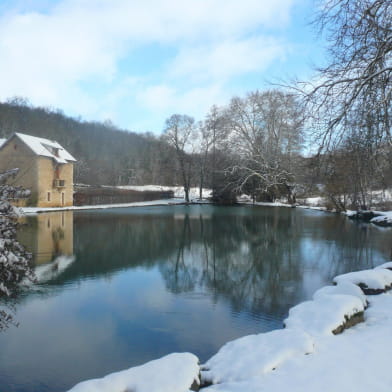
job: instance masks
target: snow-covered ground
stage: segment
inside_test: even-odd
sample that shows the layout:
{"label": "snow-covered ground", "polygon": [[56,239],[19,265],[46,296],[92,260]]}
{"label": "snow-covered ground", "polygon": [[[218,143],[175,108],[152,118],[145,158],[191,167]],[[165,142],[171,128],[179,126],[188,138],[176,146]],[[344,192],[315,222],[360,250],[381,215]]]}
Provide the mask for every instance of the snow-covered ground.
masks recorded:
{"label": "snow-covered ground", "polygon": [[[368,298],[370,304],[365,314],[365,322],[357,325],[339,335],[321,336],[314,340],[314,350],[307,355],[299,354],[291,357],[280,363],[272,370],[265,373],[262,372],[245,380],[239,378],[211,386],[205,389],[206,392],[238,392],[242,391],[253,392],[288,392],[313,392],[317,391],[334,392],[345,392],[349,391],[362,392],[390,392],[392,388],[392,373],[390,369],[390,356],[392,352],[392,340],[390,336],[392,329],[392,297],[391,292]],[[238,357],[232,358],[234,362],[238,361]],[[236,355],[242,355],[238,351]]]}
{"label": "snow-covered ground", "polygon": [[19,208],[19,212],[27,214],[34,214],[44,212],[64,211],[69,210],[85,210],[100,209],[117,208],[134,207],[153,206],[172,205],[183,204],[185,199],[174,198],[172,199],[165,199],[159,200],[138,202],[117,204],[110,204],[83,206],[56,207],[25,207]]}
{"label": "snow-covered ground", "polygon": [[[22,207],[18,209],[20,213],[33,214],[44,212],[48,212],[72,210],[82,210],[101,209],[116,208],[135,207],[152,206],[173,205],[185,203],[185,194],[182,187],[169,187],[157,185],[147,185],[143,186],[119,186],[120,189],[127,189],[139,191],[166,191],[170,190],[174,192],[174,198],[149,201],[127,203],[92,205],[80,206],[58,207]],[[199,188],[190,188],[190,192],[189,195],[191,202],[195,203],[206,202],[206,199],[210,197],[212,192],[210,189],[203,189],[203,200],[199,200]]]}
{"label": "snow-covered ground", "polygon": [[[312,198],[308,198],[301,200],[301,204],[296,204],[295,207],[300,208],[316,210],[328,212],[337,212],[334,210],[329,210],[322,205],[325,205],[325,200],[321,197],[314,197]],[[369,221],[375,225],[387,227],[392,227],[392,211],[384,211],[372,210],[371,212],[378,216],[376,216]],[[264,206],[279,207],[293,207],[292,205],[281,201],[271,202],[259,202],[253,203],[251,199],[245,195],[243,195],[238,199],[239,203],[244,204],[248,204]],[[341,213],[349,217],[351,217],[359,212],[358,211],[348,210]]]}
{"label": "snow-covered ground", "polygon": [[[392,372],[390,372],[390,358],[392,351],[392,294],[389,290],[379,295],[365,295],[357,285],[365,285],[370,289],[389,289],[392,285],[392,261],[372,269],[336,276],[334,281],[337,285],[324,287],[315,293],[312,301],[307,301],[292,308],[285,322],[286,328],[266,333],[246,336],[227,343],[209,360],[201,368],[202,390],[208,392],[313,392],[317,391],[336,392],[390,392],[392,388]],[[109,375],[101,379],[85,381],[72,388],[69,392],[118,392],[131,391],[136,392],[153,391],[188,392],[192,382],[198,378],[199,369],[195,355],[186,354],[173,354],[142,366]]]}
{"label": "snow-covered ground", "polygon": [[157,360],[151,361],[143,365],[108,375],[100,379],[89,380],[78,384],[67,392],[185,392],[189,390],[194,383],[199,385],[199,372],[198,359],[195,355],[188,353],[173,353]]}
{"label": "snow-covered ground", "polygon": [[[203,366],[206,370],[201,373],[205,380],[215,384],[204,389],[207,392],[238,392],[242,391],[253,392],[281,391],[302,392],[327,391],[336,392],[357,391],[387,392],[392,390],[392,374],[389,370],[389,358],[392,352],[392,340],[390,336],[392,329],[392,297],[391,292],[366,297],[355,283],[367,283],[370,288],[386,287],[392,285],[392,272],[386,268],[392,268],[392,263],[388,263],[375,269],[336,277],[337,285],[324,287],[315,293],[314,300],[305,302],[291,309],[288,317],[285,321],[286,329],[242,338],[228,343],[212,358]],[[366,305],[369,305],[364,314],[364,321],[338,335],[332,333],[336,326],[347,321],[351,316],[363,312]]]}
{"label": "snow-covered ground", "polygon": [[[122,189],[132,190],[139,191],[174,191],[174,198],[185,198],[185,194],[184,190],[182,186],[168,186],[154,185],[150,185],[136,186],[131,185],[127,186],[117,186],[117,188]],[[189,193],[190,199],[198,199],[200,195],[199,187],[191,187]],[[203,188],[202,195],[203,199],[211,197],[213,191],[210,189]]]}
{"label": "snow-covered ground", "polygon": [[316,196],[318,197],[312,197],[306,198],[303,200],[303,204],[306,206],[313,207],[321,207],[325,206],[326,202],[325,198],[320,196]]}

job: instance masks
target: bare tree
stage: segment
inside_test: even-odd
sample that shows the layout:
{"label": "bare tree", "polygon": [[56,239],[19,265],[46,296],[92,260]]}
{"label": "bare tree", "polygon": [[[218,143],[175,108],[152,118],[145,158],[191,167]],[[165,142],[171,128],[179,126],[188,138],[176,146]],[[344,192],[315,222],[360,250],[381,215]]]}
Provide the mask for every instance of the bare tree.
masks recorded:
{"label": "bare tree", "polygon": [[299,87],[305,98],[314,121],[313,125],[315,132],[322,149],[329,149],[343,141],[346,135],[347,128],[351,127],[353,121],[366,132],[370,141],[374,144],[379,146],[384,142],[392,143],[391,133],[392,63],[392,2],[388,0],[328,0],[322,3],[319,13],[314,22],[321,32],[326,35],[330,62],[327,66],[319,69],[315,77],[316,83],[300,83]]}
{"label": "bare tree", "polygon": [[197,129],[197,156],[199,180],[199,196],[202,200],[202,192],[204,185],[208,182],[212,189],[214,189],[215,185],[217,166],[217,149],[219,149],[227,134],[227,123],[224,110],[214,105],[213,105],[203,121],[198,123]]}
{"label": "bare tree", "polygon": [[194,120],[192,117],[185,115],[175,114],[166,120],[164,131],[164,138],[175,150],[184,189],[186,202],[189,202],[189,192],[191,184],[193,156],[192,158],[195,124]]}
{"label": "bare tree", "polygon": [[227,151],[231,152],[234,162],[228,170],[232,178],[236,178],[236,186],[239,191],[247,191],[255,198],[258,194],[270,192],[275,187],[284,186],[289,189],[288,184],[292,179],[291,158],[294,153],[299,151],[302,141],[302,117],[299,106],[293,95],[284,93],[276,90],[261,92],[257,91],[249,94],[244,98],[233,98],[227,110],[226,116],[229,123],[230,132],[227,139]]}

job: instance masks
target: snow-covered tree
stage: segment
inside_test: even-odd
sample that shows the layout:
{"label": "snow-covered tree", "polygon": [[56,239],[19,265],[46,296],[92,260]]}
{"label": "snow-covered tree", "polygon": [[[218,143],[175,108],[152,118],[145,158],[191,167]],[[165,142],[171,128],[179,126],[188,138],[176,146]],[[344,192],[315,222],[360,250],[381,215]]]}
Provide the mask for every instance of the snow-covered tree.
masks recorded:
{"label": "snow-covered tree", "polygon": [[[0,297],[15,297],[21,283],[27,280],[35,280],[31,266],[31,254],[27,253],[22,245],[16,240],[17,220],[17,214],[14,208],[10,203],[10,200],[21,197],[26,197],[29,193],[29,191],[8,184],[5,182],[17,174],[18,169],[13,169],[0,174]],[[12,321],[12,315],[8,312],[0,308],[0,330],[6,328]]]}

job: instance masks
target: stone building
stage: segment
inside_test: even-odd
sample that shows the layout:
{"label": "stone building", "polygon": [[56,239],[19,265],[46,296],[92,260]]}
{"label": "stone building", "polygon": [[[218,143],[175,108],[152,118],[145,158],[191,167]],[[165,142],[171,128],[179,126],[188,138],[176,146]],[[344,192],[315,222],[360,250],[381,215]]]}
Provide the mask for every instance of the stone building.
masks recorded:
{"label": "stone building", "polygon": [[15,168],[19,169],[17,176],[9,182],[13,185],[20,186],[31,191],[30,199],[26,200],[20,200],[14,202],[18,205],[26,205],[42,207],[48,207],[73,206],[73,165],[76,160],[60,145],[57,142],[46,139],[19,133],[15,133],[2,143],[0,147],[0,172]]}

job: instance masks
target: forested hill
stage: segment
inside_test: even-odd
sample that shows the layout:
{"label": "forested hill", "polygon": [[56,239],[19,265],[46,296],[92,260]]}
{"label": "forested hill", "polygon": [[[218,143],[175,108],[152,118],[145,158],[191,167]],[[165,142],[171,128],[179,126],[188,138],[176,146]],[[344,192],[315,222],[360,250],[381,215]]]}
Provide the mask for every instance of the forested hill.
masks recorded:
{"label": "forested hill", "polygon": [[73,155],[78,161],[75,167],[75,183],[118,185],[154,183],[159,184],[171,183],[172,179],[165,177],[165,173],[171,173],[166,167],[170,162],[164,160],[168,157],[167,146],[151,135],[143,135],[119,129],[110,123],[88,122],[66,116],[59,111],[45,108],[33,108],[22,100],[16,100],[6,103],[0,103],[0,137],[6,138],[15,132],[20,132],[57,141]]}

